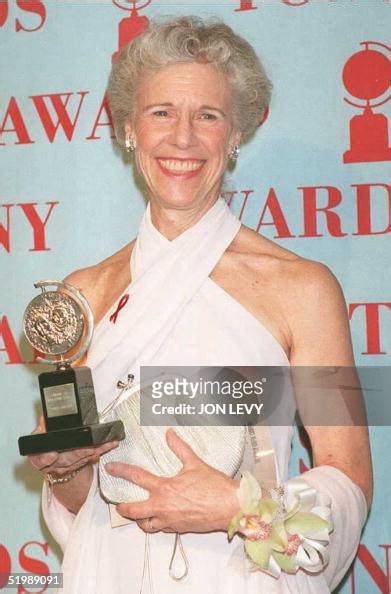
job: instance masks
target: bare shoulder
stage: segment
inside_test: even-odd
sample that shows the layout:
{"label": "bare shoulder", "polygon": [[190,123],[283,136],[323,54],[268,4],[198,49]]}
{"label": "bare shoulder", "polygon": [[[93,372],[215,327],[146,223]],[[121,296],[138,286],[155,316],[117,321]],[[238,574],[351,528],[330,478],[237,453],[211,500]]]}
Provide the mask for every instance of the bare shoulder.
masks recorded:
{"label": "bare shoulder", "polygon": [[123,291],[130,282],[130,268],[129,264],[130,256],[134,241],[132,241],[117,252],[100,262],[88,267],[74,271],[67,276],[64,281],[80,290],[87,299],[94,313],[95,319],[99,319],[104,312],[111,304]]}
{"label": "bare shoulder", "polygon": [[319,299],[323,300],[325,296],[337,299],[341,297],[342,292],[339,284],[335,276],[327,266],[319,262],[302,257],[251,230],[243,226],[237,240],[231,244],[230,252],[233,263],[236,259],[237,264],[248,269],[254,277],[260,275],[274,282],[280,289],[283,285],[285,293],[291,298],[306,299],[310,297],[313,301]]}
{"label": "bare shoulder", "polygon": [[249,242],[253,242],[253,250],[244,258],[250,270],[254,283],[265,284],[268,288],[258,295],[266,298],[274,317],[283,336],[283,343],[288,344],[291,364],[298,365],[352,365],[354,360],[346,304],[341,287],[335,276],[327,266],[319,262],[304,258],[292,253],[261,237],[258,239],[251,237]]}
{"label": "bare shoulder", "polygon": [[324,308],[328,304],[334,307],[339,302],[344,301],[342,290],[340,285],[337,279],[329,267],[322,263],[301,257],[299,257],[288,266],[285,266],[287,277],[289,281],[288,291],[292,297],[296,297],[300,301],[305,300],[308,306],[319,307]]}
{"label": "bare shoulder", "polygon": [[[351,355],[349,343],[349,331],[345,300],[339,283],[328,267],[318,262],[302,257],[243,226],[222,259],[212,277],[219,284],[262,322],[278,340],[292,361],[294,356],[297,362],[300,353],[302,364],[314,359],[318,362],[322,357],[312,357],[319,349],[319,336],[326,345],[326,337],[332,335],[341,337],[340,344],[344,344],[343,353],[335,359],[347,361]],[[325,355],[321,360],[328,360]]]}

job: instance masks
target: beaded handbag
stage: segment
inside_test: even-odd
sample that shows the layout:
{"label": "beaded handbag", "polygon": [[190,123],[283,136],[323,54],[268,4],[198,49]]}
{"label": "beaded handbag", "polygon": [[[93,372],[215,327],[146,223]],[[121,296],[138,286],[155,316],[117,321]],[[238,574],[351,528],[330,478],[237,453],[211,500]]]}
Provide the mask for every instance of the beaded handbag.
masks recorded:
{"label": "beaded handbag", "polygon": [[[112,503],[143,501],[149,497],[148,491],[125,479],[114,477],[106,472],[105,464],[109,462],[121,462],[139,466],[159,476],[172,476],[178,473],[182,467],[181,462],[167,444],[166,437],[167,426],[140,426],[140,400],[144,388],[125,387],[120,396],[101,416],[101,421],[122,420],[125,428],[125,439],[119,442],[119,446],[100,457],[99,472],[100,486],[103,496]],[[230,476],[234,476],[238,470],[243,458],[245,446],[245,426],[175,426],[174,430],[193,450],[204,462]]]}

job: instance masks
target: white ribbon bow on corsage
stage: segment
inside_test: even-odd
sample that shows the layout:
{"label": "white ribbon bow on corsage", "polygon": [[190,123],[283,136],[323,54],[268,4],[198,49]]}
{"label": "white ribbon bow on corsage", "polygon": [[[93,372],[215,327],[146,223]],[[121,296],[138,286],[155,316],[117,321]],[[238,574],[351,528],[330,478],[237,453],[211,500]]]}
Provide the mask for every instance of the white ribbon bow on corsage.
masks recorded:
{"label": "white ribbon bow on corsage", "polygon": [[235,533],[239,533],[245,540],[245,550],[252,563],[252,570],[258,569],[267,572],[278,579],[282,571],[295,574],[300,567],[309,572],[317,572],[323,569],[329,558],[327,546],[329,542],[329,534],[332,530],[331,513],[331,501],[329,497],[319,493],[302,479],[292,479],[283,485],[272,490],[270,498],[262,499],[262,491],[258,482],[249,472],[244,471],[237,494],[241,509],[232,519],[228,528],[228,539],[232,539]]}

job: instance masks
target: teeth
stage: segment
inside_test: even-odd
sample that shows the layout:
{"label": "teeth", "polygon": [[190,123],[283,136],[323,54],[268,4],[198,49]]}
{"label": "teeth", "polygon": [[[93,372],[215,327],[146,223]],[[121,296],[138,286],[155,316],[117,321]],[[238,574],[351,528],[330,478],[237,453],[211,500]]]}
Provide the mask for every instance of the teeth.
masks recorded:
{"label": "teeth", "polygon": [[167,160],[159,159],[159,163],[165,168],[171,171],[176,172],[188,172],[197,170],[200,166],[200,162],[191,161],[187,161]]}

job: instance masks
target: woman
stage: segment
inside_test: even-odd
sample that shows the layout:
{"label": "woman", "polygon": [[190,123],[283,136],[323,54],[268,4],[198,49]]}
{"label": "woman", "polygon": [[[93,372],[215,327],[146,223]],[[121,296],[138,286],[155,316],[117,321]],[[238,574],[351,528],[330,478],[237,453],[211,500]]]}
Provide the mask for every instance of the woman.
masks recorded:
{"label": "woman", "polygon": [[[109,96],[118,142],[134,153],[135,166],[146,182],[149,203],[137,239],[98,265],[71,274],[65,281],[80,288],[91,304],[98,327],[86,362],[93,368],[99,409],[104,409],[115,397],[115,384],[130,372],[138,375],[140,365],[235,365],[352,366],[353,358],[343,295],[333,275],[322,265],[300,258],[238,223],[219,198],[225,170],[263,118],[270,99],[270,83],[251,46],[222,23],[205,24],[189,16],[156,25],[124,49],[111,74]],[[330,561],[325,571],[312,576],[300,570],[294,575],[282,574],[278,580],[260,572],[249,573],[239,538],[229,543],[224,532],[239,506],[237,496],[238,481],[208,466],[172,431],[167,432],[167,443],[182,463],[183,469],[173,478],[160,478],[143,469],[119,463],[108,465],[108,472],[144,487],[151,494],[148,502],[119,505],[118,512],[130,521],[117,529],[110,526],[108,508],[99,491],[94,463],[116,444],[58,454],[54,453],[30,457],[33,465],[54,477],[52,501],[43,500],[44,514],[49,527],[65,551],[63,567],[66,593],[140,592],[148,579],[158,592],[317,592],[329,592],[342,578],[352,560],[371,499],[371,470],[367,431],[360,427],[308,427],[315,468],[302,476],[309,485],[331,496],[334,528],[330,546]],[[292,431],[290,427],[271,428],[279,482],[286,481]],[[181,534],[188,567],[187,577],[177,583],[169,569],[175,532]],[[252,469],[253,461],[244,458],[241,469]],[[126,294],[128,303],[120,310],[118,303]]]}

